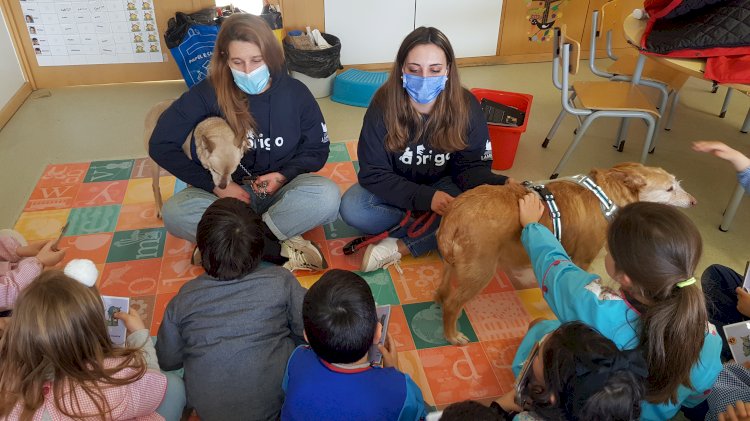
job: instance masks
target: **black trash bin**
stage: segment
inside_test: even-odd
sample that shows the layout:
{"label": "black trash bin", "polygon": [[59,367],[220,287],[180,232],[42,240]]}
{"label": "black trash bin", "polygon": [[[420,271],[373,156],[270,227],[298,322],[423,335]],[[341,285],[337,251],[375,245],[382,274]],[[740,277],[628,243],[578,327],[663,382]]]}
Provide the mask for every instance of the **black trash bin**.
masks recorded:
{"label": "black trash bin", "polygon": [[331,34],[321,33],[323,37],[331,47],[323,49],[304,49],[296,48],[290,35],[285,38],[283,44],[287,67],[293,77],[303,82],[310,90],[316,98],[330,96],[336,71],[342,68],[340,61],[341,44],[339,38]]}

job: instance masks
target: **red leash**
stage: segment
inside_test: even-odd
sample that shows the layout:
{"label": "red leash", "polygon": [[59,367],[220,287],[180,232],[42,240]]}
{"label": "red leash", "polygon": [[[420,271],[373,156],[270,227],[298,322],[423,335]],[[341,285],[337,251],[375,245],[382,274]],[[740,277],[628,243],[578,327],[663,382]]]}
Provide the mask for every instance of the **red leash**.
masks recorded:
{"label": "red leash", "polygon": [[376,235],[359,237],[351,241],[342,248],[345,255],[350,255],[365,247],[388,237],[392,234],[408,225],[407,232],[407,236],[411,238],[415,238],[424,234],[436,220],[437,214],[431,211],[426,212],[418,217],[409,225],[412,214],[412,210],[407,210],[403,219],[396,225],[388,230]]}

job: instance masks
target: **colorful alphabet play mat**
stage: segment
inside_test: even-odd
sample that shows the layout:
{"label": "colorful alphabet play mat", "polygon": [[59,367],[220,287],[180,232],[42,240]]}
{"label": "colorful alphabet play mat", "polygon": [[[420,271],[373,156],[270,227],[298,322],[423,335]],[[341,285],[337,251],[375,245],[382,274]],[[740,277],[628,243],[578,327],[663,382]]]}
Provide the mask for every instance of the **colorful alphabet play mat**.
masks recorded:
{"label": "colorful alphabet play mat", "polygon": [[[151,184],[149,163],[146,158],[49,165],[34,189],[15,227],[30,241],[56,238],[61,227],[68,221],[67,234],[60,245],[68,249],[65,262],[75,258],[88,258],[95,262],[100,272],[98,287],[103,295],[129,296],[154,336],[159,327],[166,305],[184,283],[202,273],[202,268],[190,264],[192,244],[169,235],[156,215]],[[443,338],[441,310],[433,301],[433,293],[441,280],[441,262],[437,252],[425,257],[402,260],[403,275],[393,267],[362,275],[371,286],[377,305],[392,304],[389,330],[397,344],[401,369],[409,374],[421,388],[427,403],[439,407],[458,401],[469,399],[487,401],[510,390],[513,380],[510,364],[530,321],[538,317],[553,317],[538,289],[515,290],[504,273],[498,273],[484,291],[469,303],[459,321],[461,329],[472,341],[465,347],[450,346]],[[345,256],[341,247],[360,234],[340,220],[308,232],[304,236],[320,245],[331,267],[353,270],[359,269],[362,253]],[[328,162],[319,173],[335,181],[343,192],[356,182],[358,167],[355,142],[332,143]],[[161,173],[161,189],[165,199],[186,186],[167,173]],[[297,272],[297,277],[303,286],[310,287],[323,273]]]}

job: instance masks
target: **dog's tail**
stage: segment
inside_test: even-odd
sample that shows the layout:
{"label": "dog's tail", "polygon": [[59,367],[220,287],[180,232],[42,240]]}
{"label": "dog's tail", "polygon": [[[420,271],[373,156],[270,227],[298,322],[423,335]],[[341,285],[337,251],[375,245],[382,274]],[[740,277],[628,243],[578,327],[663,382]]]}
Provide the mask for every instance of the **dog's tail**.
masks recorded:
{"label": "dog's tail", "polygon": [[438,245],[438,249],[445,263],[446,262],[452,264],[454,263],[454,247],[456,246],[455,239],[458,232],[459,224],[451,218],[450,211],[443,218],[436,234],[436,237]]}

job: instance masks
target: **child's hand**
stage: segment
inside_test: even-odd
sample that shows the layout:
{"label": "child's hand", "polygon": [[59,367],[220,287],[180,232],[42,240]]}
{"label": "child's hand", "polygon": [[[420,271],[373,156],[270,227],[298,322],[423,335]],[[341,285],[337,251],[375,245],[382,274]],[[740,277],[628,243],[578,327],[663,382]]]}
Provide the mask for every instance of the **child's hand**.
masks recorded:
{"label": "child's hand", "polygon": [[138,313],[135,309],[131,307],[128,313],[120,312],[114,313],[113,318],[121,320],[124,322],[126,327],[129,334],[142,329],[145,329],[145,325],[143,321]]}
{"label": "child's hand", "polygon": [[515,390],[511,390],[496,400],[500,407],[507,412],[522,412],[523,410],[515,401]]}
{"label": "child's hand", "polygon": [[52,267],[58,264],[64,258],[65,254],[65,250],[52,251],[52,246],[54,245],[54,241],[48,241],[35,256],[41,262],[43,266],[47,268]]}
{"label": "child's hand", "polygon": [[39,241],[32,243],[30,243],[26,246],[21,246],[16,249],[16,253],[20,258],[28,257],[32,257],[36,256],[47,242],[48,241]]}
{"label": "child's hand", "polygon": [[394,342],[391,337],[390,333],[386,335],[385,345],[378,344],[378,348],[383,356],[383,367],[391,367],[400,370],[398,362],[398,353]]}
{"label": "child's hand", "polygon": [[750,421],[750,403],[745,403],[741,401],[737,401],[735,405],[728,405],[725,411],[718,416],[719,421]]}
{"label": "child's hand", "polygon": [[709,153],[720,158],[731,162],[734,166],[737,172],[741,172],[750,167],[750,159],[738,151],[721,142],[715,141],[698,141],[700,142],[693,142],[692,149],[696,151]]}
{"label": "child's hand", "polygon": [[750,294],[741,287],[737,287],[735,291],[736,291],[738,300],[737,306],[737,310],[741,313],[747,317],[750,317]]}
{"label": "child's hand", "polygon": [[523,227],[540,220],[545,210],[545,207],[539,198],[536,193],[530,192],[519,200],[519,216],[520,222]]}

